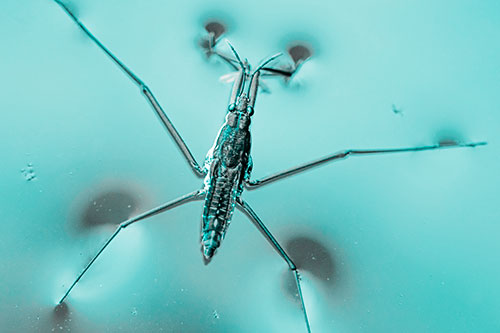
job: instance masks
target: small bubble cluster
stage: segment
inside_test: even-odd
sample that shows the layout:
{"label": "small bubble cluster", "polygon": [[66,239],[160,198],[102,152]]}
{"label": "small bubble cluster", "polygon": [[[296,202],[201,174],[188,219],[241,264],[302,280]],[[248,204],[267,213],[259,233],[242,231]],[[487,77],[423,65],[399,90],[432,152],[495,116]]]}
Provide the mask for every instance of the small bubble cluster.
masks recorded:
{"label": "small bubble cluster", "polygon": [[22,173],[26,181],[31,181],[35,179],[36,179],[36,174],[32,163],[28,163],[26,167],[22,169],[21,168],[21,173]]}

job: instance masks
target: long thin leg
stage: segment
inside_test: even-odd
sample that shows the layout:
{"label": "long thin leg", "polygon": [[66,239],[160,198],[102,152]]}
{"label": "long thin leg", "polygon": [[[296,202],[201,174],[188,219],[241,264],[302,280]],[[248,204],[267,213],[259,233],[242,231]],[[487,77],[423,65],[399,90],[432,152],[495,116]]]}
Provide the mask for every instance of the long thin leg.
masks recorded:
{"label": "long thin leg", "polygon": [[246,187],[250,190],[273,182],[299,173],[315,167],[320,166],[329,162],[346,158],[350,156],[360,156],[380,154],[391,153],[414,152],[449,148],[472,147],[486,145],[486,142],[479,142],[477,143],[445,143],[434,145],[405,148],[383,149],[359,150],[355,149],[340,151],[333,154],[283,171],[267,176],[257,180],[249,181],[246,183]]}
{"label": "long thin leg", "polygon": [[298,293],[300,299],[305,321],[307,329],[309,333],[311,332],[308,318],[305,305],[300,282],[300,276],[297,267],[281,246],[250,206],[247,202],[240,198],[237,201],[238,206],[250,219],[268,241],[275,250],[285,261],[294,275],[297,287]]}
{"label": "long thin leg", "polygon": [[118,234],[122,230],[134,223],[145,219],[166,211],[184,204],[191,201],[198,200],[203,196],[202,190],[197,190],[167,203],[152,209],[134,217],[127,220],[123,222],[118,226],[116,230],[106,242],[78,276],[71,285],[66,292],[59,302],[58,305],[62,303],[82,277],[105,249]]}
{"label": "long thin leg", "polygon": [[129,78],[133,80],[135,84],[137,84],[157,115],[160,121],[172,137],[176,144],[196,175],[200,177],[204,177],[204,171],[200,166],[190,151],[187,145],[182,138],[179,133],[170,120],[147,85],[137,76],[108,49],[86,28],[70,10],[68,7],[59,0],[54,0],[70,17],[89,38],[103,51],[111,58],[113,62],[121,68]]}
{"label": "long thin leg", "polygon": [[293,76],[293,75],[298,69],[298,67],[288,69],[284,69],[269,67],[263,67],[262,69],[263,71],[267,71],[269,73],[263,73],[263,76],[274,76],[276,75],[281,76],[285,78],[289,78]]}

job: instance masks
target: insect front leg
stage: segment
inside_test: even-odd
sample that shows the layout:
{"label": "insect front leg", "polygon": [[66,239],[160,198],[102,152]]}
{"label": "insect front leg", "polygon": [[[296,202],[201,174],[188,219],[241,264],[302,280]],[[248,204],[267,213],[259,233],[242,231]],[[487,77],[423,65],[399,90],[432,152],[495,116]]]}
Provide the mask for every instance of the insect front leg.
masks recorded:
{"label": "insect front leg", "polygon": [[434,145],[404,148],[386,149],[353,149],[340,151],[313,161],[290,168],[280,172],[255,180],[250,180],[245,183],[246,187],[250,190],[291,176],[303,172],[312,168],[320,166],[333,161],[345,159],[351,156],[366,156],[370,155],[394,153],[413,152],[453,148],[460,148],[471,147],[471,148],[487,144],[486,142],[468,143],[462,143],[453,142],[449,143],[442,143]]}
{"label": "insect front leg", "polygon": [[167,203],[159,206],[127,220],[119,224],[116,230],[105,243],[77,277],[71,285],[58,303],[58,305],[62,304],[71,291],[100,255],[117,235],[119,234],[122,229],[124,229],[132,224],[140,221],[182,205],[188,202],[196,200],[201,200],[204,196],[204,192],[201,190],[197,190]]}
{"label": "insect front leg", "polygon": [[309,321],[302,292],[302,291],[299,273],[297,267],[276,239],[260,219],[248,203],[240,198],[237,198],[237,207],[245,213],[266,239],[275,250],[283,259],[289,267],[294,276],[296,282],[298,294],[300,298],[302,308],[307,330],[307,332],[311,333]]}
{"label": "insect front leg", "polygon": [[158,117],[158,118],[164,127],[169,133],[186,160],[196,175],[201,178],[205,175],[205,170],[201,168],[189,149],[187,145],[173,124],[168,117],[149,87],[130,69],[122,62],[107,48],[90,32],[84,24],[80,22],[76,16],[72,12],[64,3],[59,0],[54,0],[70,17],[78,26],[102,51],[106,53],[116,65],[120,67],[127,76],[140,88],[142,93],[149,103]]}

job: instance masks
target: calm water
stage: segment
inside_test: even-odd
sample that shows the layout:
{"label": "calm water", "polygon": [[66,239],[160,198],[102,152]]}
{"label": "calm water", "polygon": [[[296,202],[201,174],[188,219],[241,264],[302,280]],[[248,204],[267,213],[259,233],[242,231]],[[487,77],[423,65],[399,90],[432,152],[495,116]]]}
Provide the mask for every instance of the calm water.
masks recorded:
{"label": "calm water", "polygon": [[[431,144],[444,139],[489,142],[487,147],[349,159],[243,194],[302,269],[303,287],[313,332],[499,332],[499,254],[500,210],[498,203],[500,99],[500,3],[496,1],[354,1],[255,1],[241,4],[233,1],[85,1],[66,2],[89,28],[150,86],[200,162],[205,157],[223,120],[231,86],[218,80],[231,69],[215,61],[207,62],[197,44],[207,20],[214,17],[228,24],[227,37],[252,64],[298,40],[308,42],[315,53],[287,87],[278,80],[266,80],[272,94],[259,94],[253,124],[254,178],[345,148],[379,148]],[[17,1],[4,0],[0,6],[0,108],[0,146],[4,157],[0,169],[0,321],[3,332],[51,331],[198,332],[305,332],[303,318],[286,265],[244,215],[237,211],[224,242],[210,266],[202,265],[198,234],[203,203],[192,203],[125,229],[70,294],[67,307],[54,312],[54,305],[78,273],[121,220],[201,187],[201,181],[194,177],[135,85],[88,39],[56,4],[48,0]],[[402,114],[393,113],[393,104]]]}

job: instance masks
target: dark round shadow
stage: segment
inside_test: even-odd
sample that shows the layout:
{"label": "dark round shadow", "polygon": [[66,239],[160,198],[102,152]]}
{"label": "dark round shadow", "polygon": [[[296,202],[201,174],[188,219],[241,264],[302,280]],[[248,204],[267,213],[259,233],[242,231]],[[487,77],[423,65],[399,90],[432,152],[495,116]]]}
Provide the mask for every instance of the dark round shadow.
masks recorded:
{"label": "dark round shadow", "polygon": [[226,32],[227,29],[225,24],[221,21],[216,19],[209,19],[204,25],[204,29],[206,30],[207,34],[201,37],[199,41],[199,44],[202,49],[205,50],[207,57],[210,57],[213,53],[213,49],[222,35]]}
{"label": "dark round shadow", "polygon": [[206,22],[204,26],[205,30],[210,34],[213,34],[213,38],[216,40],[220,38],[226,31],[226,27],[224,23],[218,20],[211,20],[207,22]]}
{"label": "dark round shadow", "polygon": [[[285,243],[285,250],[297,266],[298,270],[303,272],[306,271],[310,273],[327,287],[332,287],[336,279],[334,275],[336,273],[334,260],[330,250],[319,241],[315,239],[305,236],[297,236],[292,238]],[[291,271],[288,270],[283,273],[282,282],[282,287],[286,294],[292,297],[296,302],[300,302],[297,292],[297,288],[295,278]]]}
{"label": "dark round shadow", "polygon": [[71,313],[69,310],[69,308],[65,302],[62,303],[57,305],[54,309],[52,313],[52,327],[56,330],[62,330],[67,331],[71,330],[70,323],[71,325],[71,316],[70,318]]}
{"label": "dark round shadow", "polygon": [[81,225],[85,228],[92,228],[101,225],[116,225],[128,219],[138,207],[139,203],[139,199],[131,192],[125,189],[110,189],[94,196],[84,208],[81,215]]}
{"label": "dark round shadow", "polygon": [[287,51],[290,56],[294,62],[296,66],[297,66],[304,62],[311,57],[313,53],[312,48],[304,43],[298,42],[293,42],[287,47]]}
{"label": "dark round shadow", "polygon": [[330,253],[329,249],[323,245],[317,240],[303,236],[297,236],[297,237],[290,239],[285,245],[287,252],[293,259],[299,270],[309,271],[311,273],[318,279],[326,284],[330,284],[333,280],[334,270],[334,262],[333,257]]}

